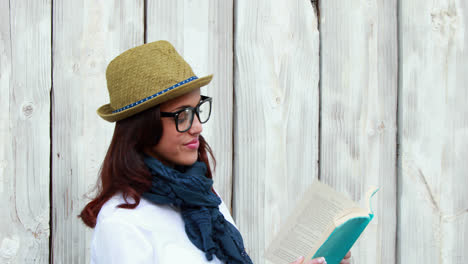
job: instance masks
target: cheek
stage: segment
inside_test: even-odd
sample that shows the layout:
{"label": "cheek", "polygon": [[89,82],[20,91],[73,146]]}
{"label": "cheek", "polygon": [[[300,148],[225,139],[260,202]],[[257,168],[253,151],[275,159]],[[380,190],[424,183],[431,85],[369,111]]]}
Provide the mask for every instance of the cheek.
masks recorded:
{"label": "cheek", "polygon": [[159,142],[153,150],[158,157],[168,162],[183,165],[189,165],[196,161],[198,156],[198,152],[189,150],[183,146],[187,137],[186,134],[178,132],[175,127],[174,122],[170,123],[169,120],[163,120],[163,133],[161,138]]}
{"label": "cheek", "polygon": [[180,144],[183,144],[181,134],[176,129],[173,121],[171,120],[173,122],[167,122],[169,120],[165,120],[166,122],[163,122],[163,131],[162,136],[158,145],[158,147],[162,150],[167,153],[174,152],[178,152],[176,151],[180,148]]}

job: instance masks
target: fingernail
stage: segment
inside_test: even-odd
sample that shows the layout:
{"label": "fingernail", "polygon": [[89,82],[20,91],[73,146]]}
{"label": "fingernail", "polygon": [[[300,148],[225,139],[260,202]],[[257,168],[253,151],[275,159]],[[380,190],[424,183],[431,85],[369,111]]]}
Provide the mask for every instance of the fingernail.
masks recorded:
{"label": "fingernail", "polygon": [[319,259],[319,263],[326,264],[326,261],[324,257],[322,257]]}
{"label": "fingernail", "polygon": [[326,260],[327,259],[323,258],[323,264],[327,264]]}
{"label": "fingernail", "polygon": [[299,256],[297,260],[296,261],[302,260],[304,257],[303,256]]}

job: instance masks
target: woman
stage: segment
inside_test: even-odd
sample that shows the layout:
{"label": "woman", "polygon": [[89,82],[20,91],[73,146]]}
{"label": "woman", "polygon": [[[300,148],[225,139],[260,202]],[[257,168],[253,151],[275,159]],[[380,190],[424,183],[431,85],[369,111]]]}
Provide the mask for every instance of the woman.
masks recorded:
{"label": "woman", "polygon": [[[196,77],[191,68],[167,41],[157,41],[130,49],[115,58],[108,66],[106,74],[110,103],[99,108],[97,112],[105,120],[116,123],[115,130],[100,173],[100,186],[97,197],[85,206],[80,215],[85,224],[95,229],[91,245],[91,263],[253,263],[244,249],[242,238],[225,204],[212,187],[212,171],[208,155],[215,161],[209,146],[201,134],[203,125],[210,118],[212,98],[200,95],[200,87],[207,85],[212,80],[212,75],[201,78]],[[324,263],[317,259],[308,263]],[[302,263],[302,258],[293,263]]]}

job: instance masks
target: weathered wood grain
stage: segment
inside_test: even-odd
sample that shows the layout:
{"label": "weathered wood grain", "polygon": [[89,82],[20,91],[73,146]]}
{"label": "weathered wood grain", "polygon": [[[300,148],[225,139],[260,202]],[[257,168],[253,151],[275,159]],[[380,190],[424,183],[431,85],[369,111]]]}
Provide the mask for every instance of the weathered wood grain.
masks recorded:
{"label": "weathered wood grain", "polygon": [[88,201],[83,194],[88,193],[97,181],[98,172],[103,160],[113,132],[114,125],[103,120],[95,113],[98,107],[109,102],[105,78],[105,70],[110,60],[128,48],[143,44],[144,30],[144,10],[143,1],[88,1],[54,1],[53,16],[53,69],[52,148],[53,230],[52,234],[53,256],[54,263],[89,263],[89,251],[92,229],[86,227],[77,216]]}
{"label": "weathered wood grain", "polygon": [[207,140],[213,150],[217,164],[214,179],[214,187],[222,197],[228,207],[231,207],[232,185],[232,161],[233,143],[232,139],[233,78],[232,58],[233,50],[233,0],[172,1],[156,0],[147,0],[147,19],[146,28],[147,42],[165,39],[172,43],[177,50],[192,67],[194,71],[199,77],[214,74],[213,79],[209,85],[202,88],[202,93],[213,97],[213,108],[210,121],[204,125],[203,135]]}
{"label": "weathered wood grain", "polygon": [[319,39],[316,16],[310,1],[303,0],[289,1],[256,1],[240,0],[236,2],[235,23],[235,35],[234,144],[234,217],[243,235],[247,250],[255,263],[267,263],[263,256],[265,250],[300,197],[308,186],[317,178],[319,110]]}
{"label": "weathered wood grain", "polygon": [[322,100],[321,123],[320,177],[322,181],[329,184],[357,201],[362,199],[369,185],[376,185],[382,187],[373,200],[376,216],[365,231],[360,239],[352,249],[353,263],[395,263],[396,209],[396,159],[398,67],[397,8],[397,1],[343,1],[320,1],[321,74],[321,96]]}
{"label": "weathered wood grain", "polygon": [[0,263],[49,263],[49,177],[50,135],[49,131],[51,71],[50,52],[51,32],[50,28],[51,12],[51,4],[47,1],[0,1],[0,160],[0,208],[2,212],[0,219]]}
{"label": "weathered wood grain", "polygon": [[398,248],[398,263],[420,263],[429,262],[445,264],[459,264],[468,262],[468,198],[467,194],[468,178],[468,108],[466,104],[468,100],[468,4],[464,1],[400,1],[400,49],[401,87],[399,108],[400,116],[399,124],[400,130],[400,170]]}
{"label": "weathered wood grain", "polygon": [[[163,39],[171,41],[193,67],[198,76],[214,73],[213,82],[201,92],[214,97],[214,112],[203,133],[213,148],[218,164],[215,176],[215,186],[233,212],[254,263],[265,263],[263,252],[304,190],[320,175],[322,180],[359,201],[370,184],[382,186],[373,204],[377,214],[353,250],[353,263],[464,263],[468,261],[468,203],[467,194],[468,122],[467,91],[468,75],[468,4],[462,0],[408,1],[392,1],[319,1],[320,26],[310,0],[280,1],[217,0],[77,1],[0,1],[0,200],[0,263],[88,263],[91,232],[77,216],[88,200],[82,193],[91,195],[114,125],[101,120],[95,112],[99,106],[108,102],[104,71],[109,61],[124,50],[143,43],[145,33],[147,42]],[[320,27],[321,63],[319,92],[319,36]]]}

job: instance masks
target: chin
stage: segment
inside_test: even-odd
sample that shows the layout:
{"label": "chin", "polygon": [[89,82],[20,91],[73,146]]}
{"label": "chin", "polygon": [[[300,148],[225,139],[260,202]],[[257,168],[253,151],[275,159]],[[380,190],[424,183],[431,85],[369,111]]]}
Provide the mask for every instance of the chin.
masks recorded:
{"label": "chin", "polygon": [[186,166],[190,166],[194,164],[197,160],[197,156],[193,156],[195,157],[188,157],[180,162],[180,164]]}

